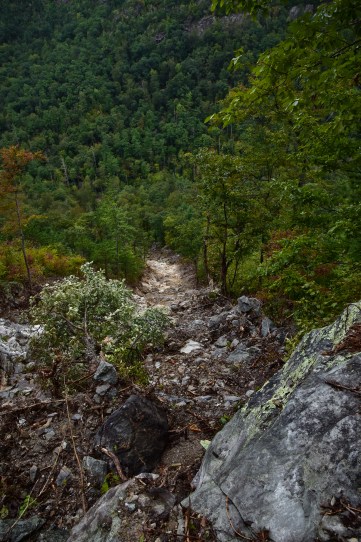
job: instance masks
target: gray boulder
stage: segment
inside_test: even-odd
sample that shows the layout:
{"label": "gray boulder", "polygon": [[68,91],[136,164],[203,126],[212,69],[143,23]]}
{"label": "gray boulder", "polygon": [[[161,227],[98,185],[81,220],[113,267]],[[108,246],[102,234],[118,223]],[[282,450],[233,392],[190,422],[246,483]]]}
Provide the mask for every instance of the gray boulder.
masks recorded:
{"label": "gray boulder", "polygon": [[104,481],[108,471],[107,464],[105,461],[95,459],[90,456],[85,456],[83,459],[83,467],[87,474],[89,479],[95,486],[100,488]]}
{"label": "gray boulder", "polygon": [[112,413],[99,430],[96,436],[95,443],[97,448],[104,448],[116,454],[122,467],[127,475],[133,475],[142,472],[151,472],[153,468],[158,462],[164,450],[167,441],[168,427],[166,414],[152,402],[140,396],[131,395],[121,407]]}
{"label": "gray boulder", "polygon": [[131,479],[120,485],[111,489],[87,512],[78,525],[74,527],[67,542],[135,542],[141,540],[144,532],[144,526],[149,520],[158,521],[166,518],[175,504],[175,496],[163,488],[148,488],[144,486],[145,482],[135,479]]}
{"label": "gray boulder", "polygon": [[238,365],[239,364],[246,364],[253,360],[256,356],[260,354],[260,349],[255,346],[248,347],[245,343],[240,343],[235,349],[227,358],[227,362]]}
{"label": "gray boulder", "polygon": [[15,371],[16,373],[16,362],[21,361],[26,361],[29,343],[32,336],[39,333],[42,331],[40,326],[33,326],[17,324],[4,319],[0,319],[0,371],[7,377],[12,376]]}
{"label": "gray boulder", "polygon": [[225,427],[214,439],[208,449],[197,477],[197,490],[183,504],[206,516],[212,523],[220,542],[237,542],[236,530],[251,540],[258,533],[269,531],[269,538],[275,542],[299,542],[361,540],[361,524],[355,520],[355,509],[361,509],[359,454],[361,447],[361,420],[359,412],[361,371],[360,341],[351,340],[356,334],[360,335],[361,307],[361,303],[350,306],[333,325],[313,331],[305,336],[284,368],[271,379]]}
{"label": "gray boulder", "polygon": [[17,521],[12,519],[4,520],[0,520],[0,540],[3,542],[20,542],[29,538],[30,535],[34,533],[38,530],[44,525],[45,521],[41,518],[35,516],[29,519],[21,520]]}
{"label": "gray boulder", "polygon": [[238,303],[237,307],[239,312],[244,313],[252,312],[256,315],[258,316],[260,314],[261,310],[261,301],[256,298],[250,298],[246,296],[242,296],[238,299]]}
{"label": "gray boulder", "polygon": [[272,321],[267,317],[263,317],[261,323],[261,336],[264,337],[265,337],[271,333],[274,329],[274,325]]}
{"label": "gray boulder", "polygon": [[104,360],[101,360],[93,377],[95,381],[104,383],[105,384],[113,385],[117,383],[118,377],[116,369],[113,365],[109,363]]}
{"label": "gray boulder", "polygon": [[223,312],[217,315],[215,315],[211,316],[208,320],[208,326],[211,330],[215,330],[225,324],[227,319],[228,313],[227,311],[223,311]]}

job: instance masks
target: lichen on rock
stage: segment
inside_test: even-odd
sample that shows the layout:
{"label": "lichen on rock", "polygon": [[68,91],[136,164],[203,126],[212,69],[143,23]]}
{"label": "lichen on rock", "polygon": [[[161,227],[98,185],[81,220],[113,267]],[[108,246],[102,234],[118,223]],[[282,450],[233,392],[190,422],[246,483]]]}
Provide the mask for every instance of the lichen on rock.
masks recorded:
{"label": "lichen on rock", "polygon": [[336,500],[356,508],[361,504],[357,464],[361,441],[358,386],[361,380],[361,357],[359,353],[340,349],[350,329],[361,321],[361,303],[349,306],[333,325],[307,333],[282,370],[273,377],[234,417],[215,438],[207,450],[198,478],[197,490],[190,497],[191,507],[211,520],[221,542],[236,541],[235,529],[248,537],[267,529],[270,533],[270,538],[276,542],[310,542],[317,538],[323,541],[336,540],[340,533],[346,538],[361,535],[361,526],[347,524],[344,507],[338,515],[337,531],[332,526],[336,522],[325,522],[321,511]]}

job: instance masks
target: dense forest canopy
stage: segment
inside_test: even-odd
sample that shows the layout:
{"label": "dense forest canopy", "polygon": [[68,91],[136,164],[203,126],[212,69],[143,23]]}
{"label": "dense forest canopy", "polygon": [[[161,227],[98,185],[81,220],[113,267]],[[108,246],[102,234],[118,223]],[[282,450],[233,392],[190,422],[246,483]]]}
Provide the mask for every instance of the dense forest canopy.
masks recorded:
{"label": "dense forest canopy", "polygon": [[[8,228],[17,218],[10,202],[0,209],[0,278],[4,283],[73,272],[84,259],[93,261],[111,276],[123,276],[134,282],[142,271],[145,254],[153,242],[165,243],[196,263],[200,280],[215,279],[227,295],[253,291],[269,303],[277,317],[293,316],[301,329],[328,319],[345,304],[360,295],[361,261],[359,155],[360,79],[360,9],[357,2],[338,0],[326,3],[214,0],[211,13],[209,1],[132,0],[37,0],[12,3],[1,1],[0,43],[1,75],[0,147],[17,156],[24,150],[46,159],[28,161],[16,178],[21,228]],[[5,194],[8,175],[4,162],[0,187]]]}

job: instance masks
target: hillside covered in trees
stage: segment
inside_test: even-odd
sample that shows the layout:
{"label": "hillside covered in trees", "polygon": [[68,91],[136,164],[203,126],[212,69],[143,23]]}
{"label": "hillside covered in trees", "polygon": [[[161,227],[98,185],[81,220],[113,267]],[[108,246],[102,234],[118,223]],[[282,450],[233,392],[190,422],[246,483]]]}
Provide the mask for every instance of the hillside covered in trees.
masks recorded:
{"label": "hillside covered in trees", "polygon": [[[123,277],[135,283],[142,272],[145,254],[154,242],[165,244],[196,263],[199,280],[215,279],[227,296],[251,291],[266,301],[276,318],[293,317],[301,330],[328,320],[346,304],[360,296],[361,255],[359,125],[360,105],[360,9],[357,2],[338,0],[330,3],[214,1],[212,15],[208,1],[41,0],[9,2],[0,1],[1,81],[0,142],[2,160],[0,218],[0,279],[4,285],[73,273],[84,260],[91,260],[111,277]],[[254,17],[242,12],[250,7]]]}

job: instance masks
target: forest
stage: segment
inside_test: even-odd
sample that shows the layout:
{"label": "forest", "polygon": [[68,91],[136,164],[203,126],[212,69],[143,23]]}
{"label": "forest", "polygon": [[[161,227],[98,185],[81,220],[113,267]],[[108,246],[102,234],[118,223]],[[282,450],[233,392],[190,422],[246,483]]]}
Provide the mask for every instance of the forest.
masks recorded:
{"label": "forest", "polygon": [[324,2],[214,0],[211,7],[209,0],[40,0],[9,2],[0,1],[0,149],[0,286],[5,293],[20,283],[29,289],[52,278],[76,274],[84,261],[91,261],[110,278],[125,278],[129,284],[136,284],[144,268],[146,255],[153,244],[166,245],[195,263],[199,282],[213,281],[227,297],[250,293],[262,300],[275,320],[291,319],[301,332],[330,321],[346,304],[361,298],[361,207],[360,162],[361,62],[361,8],[356,0]]}

